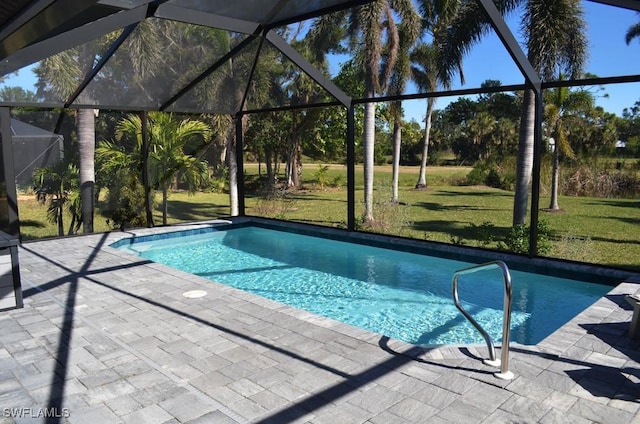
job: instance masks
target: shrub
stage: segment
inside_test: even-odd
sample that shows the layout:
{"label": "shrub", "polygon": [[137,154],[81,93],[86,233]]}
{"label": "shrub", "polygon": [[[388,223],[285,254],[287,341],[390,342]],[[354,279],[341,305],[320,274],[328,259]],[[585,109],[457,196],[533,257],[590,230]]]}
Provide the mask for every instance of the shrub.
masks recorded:
{"label": "shrub", "polygon": [[509,169],[516,169],[509,166],[502,166],[495,163],[484,161],[479,161],[474,167],[467,176],[467,185],[485,185],[489,187],[497,188],[501,189],[512,190],[515,185],[515,172]]}
{"label": "shrub", "polygon": [[118,171],[114,183],[109,189],[106,199],[106,205],[101,214],[107,218],[107,224],[113,228],[123,230],[128,227],[140,227],[146,225],[145,194],[144,188],[134,172],[127,167]]}
{"label": "shrub", "polygon": [[486,221],[479,225],[470,224],[470,232],[477,241],[480,246],[488,246],[495,241],[496,227],[490,222]]}
{"label": "shrub", "polygon": [[328,177],[327,172],[328,174],[329,166],[327,165],[318,165],[318,169],[317,170],[314,174],[314,178],[315,182],[319,188],[320,190],[324,190],[325,187],[328,183]]}
{"label": "shrub", "polygon": [[[516,253],[529,254],[529,241],[530,227],[525,224],[519,224],[512,227],[505,238],[504,243],[499,243],[499,249],[508,250]],[[551,250],[551,244],[549,238],[551,234],[551,230],[548,224],[545,220],[539,220],[537,227],[537,244],[538,254],[543,255],[549,253]]]}

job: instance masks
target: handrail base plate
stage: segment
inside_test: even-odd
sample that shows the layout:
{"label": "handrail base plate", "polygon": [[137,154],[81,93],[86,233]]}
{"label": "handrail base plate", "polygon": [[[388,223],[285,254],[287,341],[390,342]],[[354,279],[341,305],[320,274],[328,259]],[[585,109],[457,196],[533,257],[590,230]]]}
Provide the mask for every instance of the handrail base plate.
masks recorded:
{"label": "handrail base plate", "polygon": [[514,374],[510,371],[507,371],[503,373],[494,373],[494,377],[504,380],[511,380],[514,378]]}

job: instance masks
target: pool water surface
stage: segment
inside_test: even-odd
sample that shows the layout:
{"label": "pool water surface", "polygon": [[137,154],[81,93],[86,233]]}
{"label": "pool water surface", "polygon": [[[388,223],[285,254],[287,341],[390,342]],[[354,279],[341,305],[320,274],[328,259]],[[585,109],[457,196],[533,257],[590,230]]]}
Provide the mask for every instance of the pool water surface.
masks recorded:
{"label": "pool water surface", "polygon": [[[170,234],[159,240],[150,237],[118,242],[114,246],[154,261],[227,285],[383,335],[417,345],[470,344],[484,343],[483,338],[454,306],[451,291],[453,272],[472,263],[256,227],[243,227],[227,230],[215,230],[193,235]],[[607,285],[511,270],[513,289],[513,310],[511,324],[511,341],[535,345],[612,289]],[[502,328],[504,283],[498,269],[461,276],[459,283],[459,295],[463,305],[497,342],[501,340]]]}

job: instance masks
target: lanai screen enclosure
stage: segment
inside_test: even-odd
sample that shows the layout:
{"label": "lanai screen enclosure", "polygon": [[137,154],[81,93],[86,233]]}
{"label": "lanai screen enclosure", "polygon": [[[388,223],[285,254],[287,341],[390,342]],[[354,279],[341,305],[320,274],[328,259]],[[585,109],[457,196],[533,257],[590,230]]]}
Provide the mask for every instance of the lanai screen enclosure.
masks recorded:
{"label": "lanai screen enclosure", "polygon": [[[473,87],[466,89],[367,96],[340,87],[312,64],[312,53],[299,51],[283,37],[283,28],[326,15],[346,12],[376,2],[361,0],[321,0],[315,1],[287,0],[215,1],[169,0],[163,1],[125,0],[5,0],[0,7],[0,76],[5,76],[32,64],[73,48],[88,49],[95,60],[80,66],[82,73],[76,77],[78,82],[37,103],[0,102],[0,127],[3,169],[0,190],[4,201],[0,205],[0,229],[16,238],[20,234],[10,124],[10,108],[28,106],[63,112],[67,109],[88,110],[114,110],[135,112],[144,117],[150,110],[192,114],[225,114],[234,118],[236,125],[235,150],[236,170],[243,171],[242,118],[251,114],[323,107],[339,107],[345,110],[347,180],[347,230],[354,230],[356,225],[355,166],[355,106],[377,102],[401,101],[493,92],[533,90],[536,108],[534,123],[535,141],[530,218],[531,224],[530,253],[535,254],[538,216],[540,160],[542,152],[542,90],[546,88],[587,86],[640,81],[640,75],[616,75],[599,78],[542,80],[534,69],[499,10],[503,1],[477,0],[477,5],[501,42],[496,48],[505,49],[522,75],[522,84],[489,88]],[[291,69],[288,79],[302,78],[311,86],[313,95],[299,96],[289,93],[277,98],[261,96],[256,89],[261,59],[277,57]],[[145,36],[152,39],[162,25],[215,29],[207,44],[189,45],[187,39],[156,39],[162,59],[147,63],[131,53],[140,48]],[[640,6],[636,0],[599,0],[587,2],[638,11]],[[237,207],[231,215],[245,215],[244,179],[237,179]],[[184,63],[176,59],[184,49],[199,49],[198,62]]]}

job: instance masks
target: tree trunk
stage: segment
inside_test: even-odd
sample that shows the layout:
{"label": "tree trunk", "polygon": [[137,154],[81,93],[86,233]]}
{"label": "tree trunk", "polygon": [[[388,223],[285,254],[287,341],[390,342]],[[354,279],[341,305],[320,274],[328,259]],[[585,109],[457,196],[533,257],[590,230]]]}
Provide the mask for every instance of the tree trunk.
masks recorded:
{"label": "tree trunk", "polygon": [[370,222],[374,221],[373,210],[373,190],[374,168],[375,123],[375,103],[371,102],[365,104],[364,115],[363,148],[364,188],[364,203],[365,209],[364,214],[365,222]]}
{"label": "tree trunk", "polygon": [[81,210],[82,212],[83,234],[93,233],[93,223],[95,179],[95,169],[94,165],[95,155],[95,117],[93,109],[79,109],[77,115],[78,137],[79,143],[78,148],[79,152],[80,182]]}
{"label": "tree trunk", "polygon": [[275,179],[274,170],[272,159],[272,151],[270,147],[265,147],[264,153],[265,155],[266,177],[266,188],[270,190],[274,188]]}
{"label": "tree trunk", "polygon": [[236,139],[235,130],[236,126],[232,125],[228,131],[227,144],[227,155],[226,155],[229,172],[229,185],[230,207],[230,216],[239,216],[238,183],[238,171],[236,149]]}
{"label": "tree trunk", "polygon": [[61,237],[65,235],[64,233],[63,214],[63,209],[61,205],[60,207],[58,207],[56,212],[57,216],[58,231],[58,235]]}
{"label": "tree trunk", "polygon": [[168,207],[168,185],[167,183],[163,183],[162,188],[162,201],[163,225],[165,226],[167,225]]}
{"label": "tree trunk", "polygon": [[552,170],[551,193],[551,197],[549,209],[556,211],[560,209],[558,203],[558,194],[559,172],[559,148],[557,140],[554,144],[554,148]]}
{"label": "tree trunk", "polygon": [[300,181],[301,159],[301,146],[299,140],[294,140],[293,144],[288,156],[287,173],[288,174],[287,181],[287,188],[294,188],[296,189],[300,187]]}
{"label": "tree trunk", "polygon": [[426,169],[428,157],[428,153],[430,140],[430,134],[433,108],[435,104],[435,99],[427,99],[427,109],[425,121],[425,127],[423,141],[423,149],[420,168],[418,181],[415,187],[417,189],[423,189],[427,187],[426,174]]}
{"label": "tree trunk", "polygon": [[392,176],[392,197],[391,201],[394,203],[398,203],[399,199],[398,191],[399,177],[399,173],[401,146],[401,132],[402,126],[399,117],[398,119],[394,119],[393,134],[392,138],[393,142]]}
{"label": "tree trunk", "polygon": [[513,225],[525,224],[528,206],[528,193],[533,163],[534,132],[535,110],[535,96],[532,90],[525,90],[524,94],[523,107],[520,126],[517,166],[516,175],[516,186],[514,202]]}

